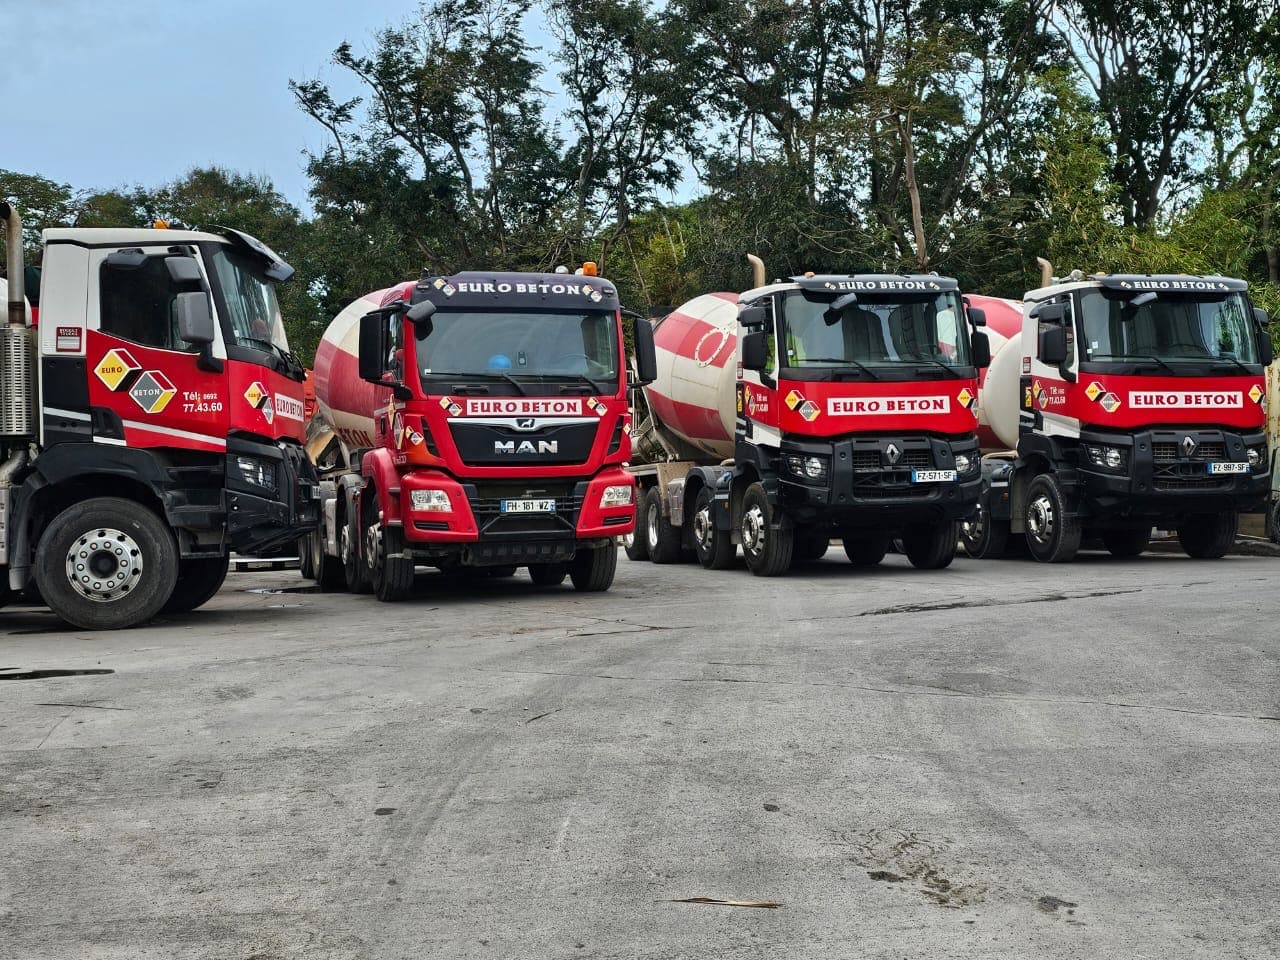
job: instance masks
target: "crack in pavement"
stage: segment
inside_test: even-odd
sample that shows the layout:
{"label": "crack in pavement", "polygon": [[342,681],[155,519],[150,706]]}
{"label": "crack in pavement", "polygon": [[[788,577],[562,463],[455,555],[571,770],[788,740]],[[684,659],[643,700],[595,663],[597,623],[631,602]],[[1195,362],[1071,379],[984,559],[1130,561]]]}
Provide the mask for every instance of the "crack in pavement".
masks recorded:
{"label": "crack in pavement", "polygon": [[[1142,589],[1127,589],[1125,590],[1101,591],[1076,594],[1050,594],[1021,599],[999,600],[981,599],[963,600],[933,604],[906,604],[864,611],[854,615],[859,617],[924,612],[941,611],[964,608],[1021,605],[1044,602],[1053,602],[1104,597],[1129,594],[1140,593]],[[812,618],[816,619],[844,619],[842,618]]]}
{"label": "crack in pavement", "polygon": [[926,690],[833,682],[762,679],[734,677],[647,677],[552,671],[493,671],[475,668],[478,672],[520,676],[540,676],[652,683],[725,683],[796,686],[827,687],[898,696],[950,698],[1016,703],[1075,706],[1098,706],[1182,714],[1212,718],[1280,722],[1280,716],[1220,712],[1188,708],[1110,700],[1068,699],[1063,698],[985,695],[972,694],[958,691]]}

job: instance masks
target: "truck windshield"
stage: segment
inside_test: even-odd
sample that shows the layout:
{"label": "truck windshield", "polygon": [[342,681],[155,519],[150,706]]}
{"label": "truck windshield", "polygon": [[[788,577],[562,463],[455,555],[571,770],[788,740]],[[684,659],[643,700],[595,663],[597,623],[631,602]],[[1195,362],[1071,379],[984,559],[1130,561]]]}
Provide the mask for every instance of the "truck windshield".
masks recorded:
{"label": "truck windshield", "polygon": [[1164,295],[1134,308],[1128,300],[1095,290],[1084,290],[1080,297],[1084,358],[1089,361],[1129,361],[1143,358],[1164,361],[1192,361],[1219,360],[1248,364],[1259,362],[1251,312],[1245,297],[1237,292],[1222,299],[1208,300]]}
{"label": "truck windshield", "polygon": [[616,390],[619,367],[616,326],[613,314],[602,312],[503,311],[499,312],[438,310],[428,323],[416,325],[418,363],[422,377],[472,376],[484,379],[531,378],[589,380],[610,392]]}
{"label": "truck windshield", "polygon": [[811,300],[798,293],[786,296],[784,308],[785,341],[782,356],[783,366],[800,367],[940,363],[950,367],[970,366],[968,342],[958,293],[951,292],[925,298],[872,299],[863,297],[840,312],[838,318],[827,315],[831,303]]}
{"label": "truck windshield", "polygon": [[213,253],[212,259],[227,311],[232,342],[239,345],[271,351],[273,347],[284,353],[288,354],[288,342],[274,287],[263,275],[253,259],[229,248],[220,246]]}

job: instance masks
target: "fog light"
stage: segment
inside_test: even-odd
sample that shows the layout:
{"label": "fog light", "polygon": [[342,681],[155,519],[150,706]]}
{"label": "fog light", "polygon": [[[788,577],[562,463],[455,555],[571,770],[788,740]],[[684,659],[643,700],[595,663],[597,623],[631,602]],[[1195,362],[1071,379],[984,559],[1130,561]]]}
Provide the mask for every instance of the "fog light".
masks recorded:
{"label": "fog light", "polygon": [[1248,462],[1251,467],[1257,467],[1263,461],[1258,448],[1248,448],[1247,453],[1247,458]]}
{"label": "fog light", "polygon": [[804,474],[811,479],[817,480],[825,477],[827,468],[825,461],[817,457],[807,457],[804,461]]}
{"label": "fog light", "polygon": [[610,485],[605,487],[600,500],[600,508],[627,506],[633,502],[633,485]]}
{"label": "fog light", "polygon": [[1117,469],[1123,465],[1123,458],[1120,450],[1114,447],[1104,447],[1104,457],[1106,466],[1112,469]]}
{"label": "fog light", "polygon": [[965,474],[969,473],[974,465],[975,461],[965,454],[955,454],[955,466],[958,474]]}
{"label": "fog light", "polygon": [[411,509],[415,512],[450,512],[452,508],[448,493],[442,490],[411,490],[410,495]]}

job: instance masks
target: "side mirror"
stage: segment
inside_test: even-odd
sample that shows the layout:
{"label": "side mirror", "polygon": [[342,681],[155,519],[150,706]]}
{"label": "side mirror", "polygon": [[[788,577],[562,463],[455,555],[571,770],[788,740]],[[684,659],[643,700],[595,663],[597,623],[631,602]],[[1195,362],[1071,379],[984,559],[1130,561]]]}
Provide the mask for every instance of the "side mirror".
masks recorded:
{"label": "side mirror", "polygon": [[982,327],[987,325],[985,311],[980,307],[967,306],[966,311],[968,319],[971,325],[975,327]]}
{"label": "side mirror", "polygon": [[364,315],[360,321],[358,355],[358,369],[360,378],[366,381],[385,386],[383,382],[385,352],[385,340],[386,322],[385,315],[379,312]]}
{"label": "side mirror", "polygon": [[409,321],[415,324],[419,324],[429,320],[436,311],[436,304],[430,301],[425,300],[411,306],[408,310],[406,316]]}
{"label": "side mirror", "polygon": [[768,321],[768,310],[765,302],[757,301],[752,303],[740,305],[739,314],[739,324],[748,327],[763,327]]}
{"label": "side mirror", "polygon": [[762,371],[768,367],[768,347],[766,334],[761,330],[742,336],[742,364],[745,370]]}
{"label": "side mirror", "polygon": [[194,257],[186,256],[171,256],[165,258],[165,264],[171,280],[174,284],[180,284],[201,283],[203,279],[199,266]]}
{"label": "side mirror", "polygon": [[835,299],[823,314],[825,325],[834,326],[840,319],[844,310],[858,303],[858,298],[856,293],[849,292],[841,295]]}
{"label": "side mirror", "polygon": [[1264,367],[1269,365],[1275,360],[1272,342],[1269,336],[1264,336],[1260,338],[1259,351],[1259,355],[1260,362]]}
{"label": "side mirror", "polygon": [[1037,357],[1044,363],[1051,366],[1059,366],[1064,363],[1067,358],[1066,330],[1062,327],[1050,327],[1040,332]]}
{"label": "side mirror", "polygon": [[657,370],[656,351],[654,339],[654,329],[652,323],[641,317],[635,317],[634,322],[634,342],[637,376],[640,384],[650,384],[657,378]]}
{"label": "side mirror", "polygon": [[204,292],[182,292],[174,296],[174,307],[178,335],[181,340],[194,345],[205,346],[212,343],[215,337],[215,325],[208,297]]}
{"label": "side mirror", "polygon": [[1066,316],[1066,304],[1062,302],[1056,303],[1041,303],[1032,308],[1029,314],[1031,318],[1047,324],[1061,324]]}
{"label": "side mirror", "polygon": [[1265,328],[1269,325],[1270,319],[1267,313],[1264,309],[1258,307],[1254,307],[1253,310],[1254,319],[1260,326]]}
{"label": "side mirror", "polygon": [[148,258],[145,252],[138,248],[115,250],[105,258],[105,264],[109,269],[130,270],[138,269],[146,263]]}
{"label": "side mirror", "polygon": [[980,369],[989,367],[991,362],[991,355],[990,340],[986,333],[974,331],[971,336],[971,343],[972,361],[975,367]]}

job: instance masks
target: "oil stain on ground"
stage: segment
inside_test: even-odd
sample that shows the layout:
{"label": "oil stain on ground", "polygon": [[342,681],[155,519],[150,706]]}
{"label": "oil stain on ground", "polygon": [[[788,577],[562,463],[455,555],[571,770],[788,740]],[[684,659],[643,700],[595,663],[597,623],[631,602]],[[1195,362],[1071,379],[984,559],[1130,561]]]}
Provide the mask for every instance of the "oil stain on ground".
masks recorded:
{"label": "oil stain on ground", "polygon": [[852,851],[854,862],[863,867],[869,879],[913,890],[930,902],[947,909],[959,909],[985,900],[987,887],[964,875],[963,869],[950,858],[947,844],[942,841],[924,837],[913,831],[896,828],[884,828],[842,833],[838,840]]}

